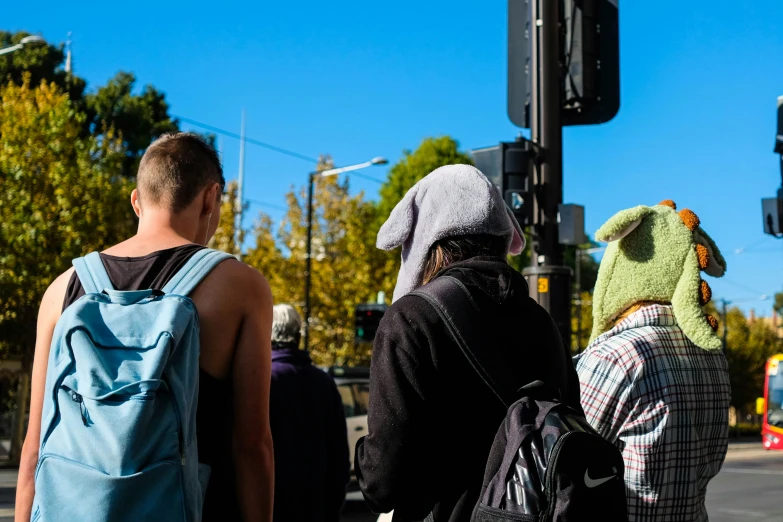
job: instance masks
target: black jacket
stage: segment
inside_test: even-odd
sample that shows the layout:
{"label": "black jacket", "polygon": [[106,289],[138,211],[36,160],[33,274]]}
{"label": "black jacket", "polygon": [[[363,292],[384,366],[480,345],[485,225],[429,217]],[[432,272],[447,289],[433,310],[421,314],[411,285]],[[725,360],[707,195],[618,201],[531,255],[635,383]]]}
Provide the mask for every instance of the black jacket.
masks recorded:
{"label": "black jacket", "polygon": [[274,442],[275,476],[274,522],[338,522],[349,478],[350,464],[346,424],[342,400],[333,380],[329,375],[312,365],[309,354],[292,346],[285,349],[275,349],[272,353],[272,376],[270,400],[270,423]]}
{"label": "black jacket", "polygon": [[[436,522],[468,522],[481,488],[486,461],[496,433],[505,416],[505,407],[477,375],[448,335],[435,310],[421,296],[407,295],[396,301],[383,317],[376,336],[372,355],[368,433],[357,445],[354,464],[359,484],[370,507],[376,512],[394,511],[394,522],[423,520],[432,510]],[[446,267],[438,276],[448,273],[463,282],[481,311],[475,319],[485,330],[486,347],[493,347],[501,354],[494,367],[486,368],[494,379],[502,379],[515,390],[537,379],[560,391],[562,400],[580,411],[578,379],[570,355],[547,312],[529,297],[525,279],[501,258],[478,257]]]}

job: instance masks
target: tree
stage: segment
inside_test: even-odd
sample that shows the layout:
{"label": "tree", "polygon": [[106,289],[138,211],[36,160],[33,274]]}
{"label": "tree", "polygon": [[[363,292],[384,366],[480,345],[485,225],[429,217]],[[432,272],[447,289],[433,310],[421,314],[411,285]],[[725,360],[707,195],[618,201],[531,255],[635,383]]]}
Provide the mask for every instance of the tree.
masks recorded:
{"label": "tree", "polygon": [[94,94],[87,94],[85,98],[87,116],[91,134],[96,135],[104,135],[108,129],[114,129],[122,140],[125,157],[123,164],[123,173],[126,177],[135,175],[141,156],[149,144],[164,133],[178,131],[178,123],[168,115],[169,107],[164,95],[154,87],[149,85],[145,86],[139,95],[132,94],[136,80],[133,74],[121,71],[104,86],[99,87]]}
{"label": "tree", "polygon": [[[354,308],[357,304],[371,300],[379,289],[378,262],[381,257],[374,245],[374,236],[366,225],[376,219],[376,210],[373,204],[364,200],[363,194],[350,196],[348,180],[341,182],[335,177],[317,178],[314,196],[314,209],[312,251],[310,349],[312,357],[318,364],[365,365],[369,363],[370,347],[354,343]],[[304,189],[287,194],[288,210],[275,235],[271,220],[262,213],[255,229],[255,246],[245,255],[245,261],[258,269],[268,278],[276,302],[295,304],[301,311],[304,301],[304,274],[306,254],[306,193]],[[317,170],[331,168],[331,158],[322,157]]]}
{"label": "tree", "polygon": [[[22,84],[25,73],[30,73],[30,85],[38,85],[43,81],[55,83],[61,91],[68,93],[71,100],[75,102],[82,100],[86,84],[84,80],[76,76],[67,74],[63,67],[65,56],[63,43],[57,46],[48,43],[28,45],[17,51],[0,55],[0,85],[9,81],[18,85]],[[0,47],[4,48],[18,43],[31,34],[23,31],[12,33],[0,30]]]}
{"label": "tree", "polygon": [[[64,70],[64,45],[55,46],[47,43],[24,46],[21,50],[0,56],[0,84],[10,82],[20,85],[25,74],[30,74],[30,85],[38,85],[41,81],[52,82],[69,95],[74,108],[87,116],[81,120],[82,134],[101,138],[111,131],[112,139],[121,138],[124,156],[122,174],[129,177],[135,175],[140,157],[151,142],[164,133],[179,130],[178,122],[170,117],[165,95],[149,84],[143,88],[140,94],[133,94],[136,80],[133,74],[121,71],[104,86],[91,93],[85,94],[86,80]],[[0,42],[4,46],[17,43],[30,34],[22,31],[16,33],[0,32]],[[207,139],[214,143],[214,136],[208,135]]]}
{"label": "tree", "polygon": [[[3,143],[0,153],[0,344],[0,356],[21,358],[25,370],[18,395],[20,402],[18,412],[25,412],[29,390],[29,370],[34,348],[38,305],[46,288],[56,276],[69,268],[71,259],[119,241],[132,233],[135,221],[128,199],[132,187],[128,181],[118,175],[122,162],[121,144],[108,129],[103,140],[81,136],[85,115],[75,110],[68,96],[53,83],[31,87],[29,75],[25,75],[20,86],[10,83],[0,89],[0,133]],[[21,438],[21,415],[17,414],[17,430],[12,452],[17,459]]]}
{"label": "tree", "polygon": [[592,299],[593,295],[592,291],[584,291],[576,295],[572,303],[571,324],[572,337],[571,350],[574,354],[584,351],[588,344],[593,326],[592,313]]}
{"label": "tree", "polygon": [[[721,318],[718,334],[723,336],[723,329],[727,327],[727,347],[726,351],[732,391],[731,405],[741,414],[755,411],[755,399],[763,395],[765,365],[768,358],[772,355],[780,352],[783,345],[774,328],[764,320],[749,321],[739,308],[730,308],[726,318]],[[712,302],[707,304],[704,311],[716,317],[720,316]]]}
{"label": "tree", "polygon": [[220,218],[216,232],[209,244],[209,247],[232,254],[238,254],[237,242],[239,238],[239,245],[243,244],[245,235],[244,229],[239,231],[239,237],[237,238],[236,229],[238,213],[238,186],[237,181],[233,180],[227,184],[221,205]]}
{"label": "tree", "polygon": [[783,317],[783,292],[775,293],[774,299],[774,303],[773,308],[778,315],[779,316]]}
{"label": "tree", "polygon": [[473,165],[472,157],[467,153],[460,151],[458,142],[452,138],[447,136],[424,139],[417,150],[412,152],[408,150],[403,151],[403,158],[391,168],[388,178],[380,190],[380,200],[378,204],[378,212],[380,221],[378,228],[388,217],[393,209],[412,186],[438,167],[451,164],[468,164]]}

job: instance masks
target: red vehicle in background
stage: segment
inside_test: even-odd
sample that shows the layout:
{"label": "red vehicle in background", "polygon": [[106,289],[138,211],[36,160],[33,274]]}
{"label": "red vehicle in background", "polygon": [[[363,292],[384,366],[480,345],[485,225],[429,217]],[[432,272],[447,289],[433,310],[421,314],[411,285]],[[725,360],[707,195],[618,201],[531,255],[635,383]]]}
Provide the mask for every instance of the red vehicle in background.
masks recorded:
{"label": "red vehicle in background", "polygon": [[757,400],[757,412],[763,415],[762,432],[762,438],[764,449],[770,449],[783,450],[783,354],[778,354],[773,356],[767,361],[765,375],[764,397]]}

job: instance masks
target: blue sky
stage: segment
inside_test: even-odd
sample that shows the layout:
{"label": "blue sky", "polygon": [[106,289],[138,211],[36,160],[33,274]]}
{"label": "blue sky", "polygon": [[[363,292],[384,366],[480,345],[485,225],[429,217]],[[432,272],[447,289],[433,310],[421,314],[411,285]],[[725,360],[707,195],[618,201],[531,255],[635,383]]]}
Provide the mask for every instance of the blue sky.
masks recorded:
{"label": "blue sky", "polygon": [[[381,155],[395,163],[404,149],[414,149],[424,137],[451,134],[466,150],[513,139],[519,131],[506,116],[506,2],[500,1],[294,2],[145,2],[123,3],[10,2],[3,6],[3,29],[38,32],[51,41],[63,41],[72,30],[75,71],[96,87],[121,70],[134,71],[141,85],[151,83],[166,93],[173,114],[238,132],[242,107],[247,109],[247,136],[310,156],[329,152],[338,164],[350,164]],[[760,198],[773,196],[781,183],[777,156],[773,154],[776,97],[783,94],[783,25],[779,0],[757,0],[742,3],[712,0],[640,2],[620,2],[621,110],[609,124],[564,130],[564,188],[566,201],[586,205],[586,229],[591,234],[618,209],[670,199],[695,211],[726,255],[730,267],[724,279],[710,281],[717,298],[749,299],[783,290],[783,244],[762,234]],[[246,198],[280,206],[290,186],[304,184],[310,163],[248,145],[246,160]],[[236,139],[220,139],[227,177],[236,177],[239,145]],[[354,177],[351,185],[375,199],[380,184]],[[741,306],[768,314],[769,302],[746,301]],[[383,179],[388,168],[376,167],[363,173]],[[269,206],[264,209],[277,219],[282,212]],[[263,209],[253,205],[251,215]]]}

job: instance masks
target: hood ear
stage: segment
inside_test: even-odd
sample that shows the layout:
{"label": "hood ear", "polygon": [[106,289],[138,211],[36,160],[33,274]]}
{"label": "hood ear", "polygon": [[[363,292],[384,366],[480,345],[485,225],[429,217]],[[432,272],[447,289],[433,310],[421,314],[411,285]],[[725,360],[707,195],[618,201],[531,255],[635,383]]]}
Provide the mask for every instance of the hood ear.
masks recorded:
{"label": "hood ear", "polygon": [[708,261],[707,266],[703,269],[706,274],[716,278],[721,277],[725,274],[727,267],[725,260],[717,246],[710,236],[700,227],[694,231],[694,239],[696,243],[706,247],[708,254]]}
{"label": "hood ear", "polygon": [[603,242],[610,242],[617,241],[627,236],[640,225],[644,217],[652,212],[652,208],[647,206],[640,205],[636,207],[618,212],[603,225],[599,229],[596,233],[596,240]]}
{"label": "hood ear", "polygon": [[420,184],[416,184],[410,189],[399,203],[393,209],[389,217],[379,230],[376,242],[377,248],[384,250],[392,250],[402,245],[407,239],[411,233],[413,228],[415,197],[418,193]]}
{"label": "hood ear", "polygon": [[514,255],[519,255],[524,250],[526,243],[522,229],[510,208],[506,205],[506,212],[512,225],[512,238],[509,250],[509,254]]}

